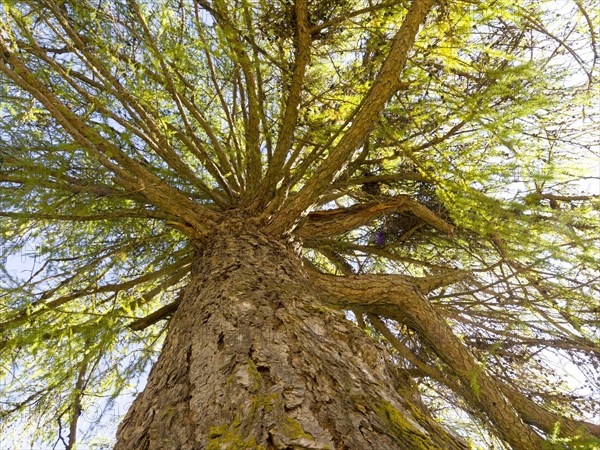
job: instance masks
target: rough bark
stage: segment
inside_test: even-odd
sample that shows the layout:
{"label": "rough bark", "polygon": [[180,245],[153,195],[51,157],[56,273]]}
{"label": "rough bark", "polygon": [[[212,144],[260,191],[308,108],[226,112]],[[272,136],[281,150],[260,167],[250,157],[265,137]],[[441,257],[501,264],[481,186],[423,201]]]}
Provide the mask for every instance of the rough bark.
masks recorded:
{"label": "rough bark", "polygon": [[194,263],[192,280],[171,322],[163,351],[150,375],[146,389],[136,400],[119,428],[116,449],[215,449],[254,448],[277,449],[291,448],[332,449],[464,449],[468,447],[437,425],[422,405],[414,384],[391,365],[386,351],[341,314],[323,306],[302,267],[301,261],[290,247],[269,238],[240,221],[223,225]]}

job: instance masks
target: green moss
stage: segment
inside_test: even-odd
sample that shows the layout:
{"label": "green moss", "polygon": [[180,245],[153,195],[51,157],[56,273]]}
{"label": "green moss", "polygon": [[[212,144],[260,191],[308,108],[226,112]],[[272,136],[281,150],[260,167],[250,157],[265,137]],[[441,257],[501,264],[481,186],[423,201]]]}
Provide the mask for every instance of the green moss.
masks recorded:
{"label": "green moss", "polygon": [[332,313],[333,310],[317,303],[313,303],[306,305],[304,308],[307,312],[320,314],[323,316],[326,316]]}
{"label": "green moss", "polygon": [[172,406],[168,406],[162,410],[162,413],[163,417],[172,416],[175,414],[175,408],[172,407]]}
{"label": "green moss", "polygon": [[304,439],[308,439],[314,441],[314,437],[310,434],[305,432],[303,428],[300,423],[296,420],[290,417],[285,417],[281,424],[282,426],[282,430],[285,432],[286,436],[293,440]]}
{"label": "green moss", "polygon": [[235,381],[235,376],[236,375],[232,374],[227,378],[226,383],[227,387],[228,386],[232,385]]}
{"label": "green moss", "polygon": [[255,392],[259,390],[262,377],[259,372],[256,365],[253,360],[249,357],[248,360],[248,371],[253,381],[253,389],[251,389],[251,392]]}
{"label": "green moss", "polygon": [[264,446],[257,445],[256,440],[252,437],[246,439],[242,439],[239,434],[233,433],[227,433],[219,436],[209,438],[207,445],[207,450],[244,450],[251,449],[264,450]]}
{"label": "green moss", "polygon": [[215,427],[211,427],[209,431],[209,438],[212,438],[219,437],[227,433],[228,427],[229,429],[228,425],[223,425]]}
{"label": "green moss", "polygon": [[427,435],[415,428],[415,425],[408,420],[403,413],[396,408],[389,402],[382,402],[379,409],[380,413],[379,415],[383,417],[388,424],[391,431],[399,436],[404,441],[410,444],[410,448],[416,450],[441,450],[439,446],[432,441]]}
{"label": "green moss", "polygon": [[[255,436],[249,437],[243,434],[241,417],[250,421],[263,421],[267,416],[276,423],[275,427],[282,438],[289,442],[301,444],[311,442],[315,443],[315,438],[304,430],[300,422],[286,415],[284,402],[280,392],[264,394],[260,391],[262,384],[262,377],[252,359],[248,358],[247,369],[251,382],[247,390],[256,394],[249,397],[250,403],[246,402],[244,405],[240,405],[235,419],[229,424],[224,424],[210,428],[206,450],[237,449],[265,449],[257,444]],[[227,381],[228,385],[236,380],[234,373]]]}
{"label": "green moss", "polygon": [[474,371],[469,373],[470,379],[471,389],[472,387],[473,392],[477,398],[479,398],[480,388],[479,384],[477,379],[482,370],[481,368],[480,370]]}
{"label": "green moss", "polygon": [[253,413],[262,407],[265,412],[270,413],[275,409],[276,405],[281,404],[283,407],[282,400],[279,394],[274,393],[266,395],[258,395],[251,397],[253,409]]}
{"label": "green moss", "polygon": [[230,425],[225,424],[221,426],[211,427],[209,431],[209,437],[207,445],[207,450],[243,450],[250,449],[265,450],[263,446],[257,445],[255,438],[253,437],[242,438],[240,427],[241,423],[239,416],[238,415]]}
{"label": "green moss", "polygon": [[424,414],[422,410],[410,401],[406,401],[406,403],[410,409],[412,414],[419,423],[427,423],[429,418],[426,414]]}

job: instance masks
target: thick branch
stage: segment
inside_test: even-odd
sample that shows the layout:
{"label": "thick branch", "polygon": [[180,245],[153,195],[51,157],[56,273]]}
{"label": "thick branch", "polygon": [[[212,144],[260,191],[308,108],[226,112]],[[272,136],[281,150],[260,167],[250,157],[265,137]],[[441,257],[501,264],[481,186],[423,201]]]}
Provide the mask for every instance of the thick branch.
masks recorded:
{"label": "thick branch", "polygon": [[[513,388],[503,383],[498,383],[503,393],[522,417],[524,422],[539,428],[549,435],[556,433],[556,425],[560,424],[559,432],[561,437],[566,436],[577,436],[583,428],[593,435],[600,437],[600,426],[567,418],[554,413],[542,407]],[[399,354],[403,358],[412,364],[424,374],[437,382],[446,386],[461,396],[477,411],[478,407],[477,398],[471,389],[467,389],[455,380],[434,366],[427,364],[416,355],[398,339],[375,314],[367,314],[369,320],[378,332],[383,335]]]}
{"label": "thick branch", "polygon": [[391,174],[377,175],[365,176],[338,181],[333,184],[334,188],[342,189],[348,186],[363,185],[369,183],[392,183],[407,180],[426,182],[431,180],[416,172],[405,171]]}
{"label": "thick branch", "polygon": [[500,387],[505,396],[510,400],[512,404],[519,412],[524,421],[529,424],[539,428],[549,435],[551,435],[558,432],[558,437],[571,436],[577,436],[584,430],[596,437],[600,438],[600,426],[592,423],[572,419],[548,410],[541,406],[512,387],[502,383]]}
{"label": "thick branch", "polygon": [[174,217],[161,211],[137,210],[116,210],[103,212],[99,212],[94,214],[61,214],[47,213],[25,212],[24,213],[0,211],[0,217],[21,218],[41,220],[69,221],[76,222],[96,221],[135,218],[169,220],[173,220]]}
{"label": "thick branch", "polygon": [[470,389],[476,397],[478,407],[484,410],[497,429],[500,437],[516,448],[541,449],[544,441],[521,420],[517,412],[500,389],[499,384],[475,359],[461,340],[455,335],[450,327],[429,302],[406,278],[371,275],[335,277],[335,276],[311,273],[311,277],[325,301],[337,307],[367,311],[388,317],[406,323],[417,332],[435,350],[438,355],[454,372],[465,389]]}
{"label": "thick branch", "polygon": [[405,210],[408,197],[401,196],[385,202],[374,202],[361,204],[357,204],[347,208],[334,209],[317,211],[310,213],[298,231],[301,236],[309,238],[315,238],[339,235],[367,224],[382,214],[389,211],[400,211]]}
{"label": "thick branch", "polygon": [[400,195],[383,201],[359,204],[346,208],[323,210],[310,213],[298,231],[301,236],[308,238],[319,238],[339,235],[367,224],[384,213],[392,211],[399,212],[409,212],[435,228],[448,234],[452,234],[454,228],[449,224],[426,207],[404,195]]}

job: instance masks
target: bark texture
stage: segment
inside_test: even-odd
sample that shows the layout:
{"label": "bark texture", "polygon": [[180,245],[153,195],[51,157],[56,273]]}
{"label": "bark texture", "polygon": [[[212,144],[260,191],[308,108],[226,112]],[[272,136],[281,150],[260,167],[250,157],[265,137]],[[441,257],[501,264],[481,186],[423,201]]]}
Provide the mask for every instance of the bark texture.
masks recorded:
{"label": "bark texture", "polygon": [[192,280],[171,323],[162,354],[151,372],[146,389],[136,400],[119,428],[116,449],[242,449],[253,448],[276,449],[464,449],[468,447],[437,425],[422,406],[415,385],[388,362],[389,355],[340,313],[323,306],[299,260],[290,247],[269,238],[242,221],[232,221],[222,225],[202,254],[195,260]]}

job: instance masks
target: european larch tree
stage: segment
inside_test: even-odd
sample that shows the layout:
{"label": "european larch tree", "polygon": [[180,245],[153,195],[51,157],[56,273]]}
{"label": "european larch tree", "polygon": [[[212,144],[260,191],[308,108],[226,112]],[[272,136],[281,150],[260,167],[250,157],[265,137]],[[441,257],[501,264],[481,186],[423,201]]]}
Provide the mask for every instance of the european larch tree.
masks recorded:
{"label": "european larch tree", "polygon": [[[33,440],[74,448],[81,411],[101,397],[113,400],[153,363],[146,386],[118,427],[115,449],[337,449],[598,448],[599,379],[599,196],[585,185],[599,181],[588,169],[597,161],[598,94],[597,90],[599,2],[388,0],[69,0],[27,1],[3,0],[0,12],[0,237],[6,259],[34,247],[37,264],[26,278],[3,268],[0,308],[1,381],[0,416],[5,432],[25,417]],[[582,390],[574,387],[569,370],[588,380]]]}

